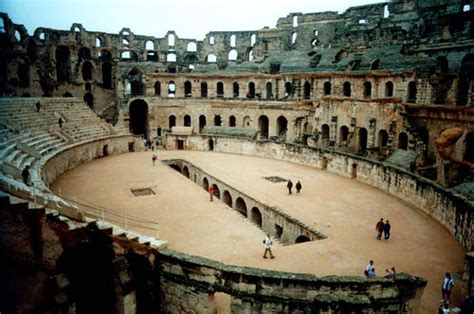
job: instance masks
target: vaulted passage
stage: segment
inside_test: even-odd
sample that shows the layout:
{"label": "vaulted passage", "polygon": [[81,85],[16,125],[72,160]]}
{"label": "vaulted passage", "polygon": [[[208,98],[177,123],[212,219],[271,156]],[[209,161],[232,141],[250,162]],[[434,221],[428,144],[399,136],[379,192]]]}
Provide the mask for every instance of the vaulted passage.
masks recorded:
{"label": "vaulted passage", "polygon": [[130,132],[137,135],[142,135],[147,136],[148,126],[148,105],[144,100],[138,99],[133,101],[130,105]]}
{"label": "vaulted passage", "polygon": [[57,81],[61,83],[64,82],[68,82],[70,78],[70,52],[68,47],[63,46],[59,46],[56,50],[56,73]]}
{"label": "vaulted passage", "polygon": [[260,116],[258,120],[258,124],[260,133],[260,138],[263,139],[268,139],[269,133],[268,135],[269,127],[269,120],[267,116]]}
{"label": "vaulted passage", "polygon": [[247,217],[247,207],[245,201],[240,197],[239,196],[236,200],[236,208],[240,214],[241,213],[243,216]]}

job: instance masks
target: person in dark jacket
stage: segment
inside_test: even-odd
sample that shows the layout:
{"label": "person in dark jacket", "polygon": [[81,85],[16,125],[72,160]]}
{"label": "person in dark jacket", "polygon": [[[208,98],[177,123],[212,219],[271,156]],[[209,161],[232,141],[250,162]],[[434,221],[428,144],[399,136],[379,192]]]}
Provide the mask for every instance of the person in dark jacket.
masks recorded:
{"label": "person in dark jacket", "polygon": [[299,194],[302,188],[302,185],[300,181],[297,181],[296,185],[295,185],[297,193],[298,194]]}
{"label": "person in dark jacket", "polygon": [[391,226],[388,219],[383,226],[384,239],[389,241],[390,235]]}
{"label": "person in dark jacket", "polygon": [[292,179],[288,180],[287,186],[288,190],[289,194],[288,192],[289,195],[292,194],[292,190],[293,184],[291,180]]}
{"label": "person in dark jacket", "polygon": [[28,164],[27,167],[26,165],[22,171],[21,176],[22,174],[23,182],[26,184],[24,185],[28,185],[28,180],[30,175],[29,170],[30,166]]}

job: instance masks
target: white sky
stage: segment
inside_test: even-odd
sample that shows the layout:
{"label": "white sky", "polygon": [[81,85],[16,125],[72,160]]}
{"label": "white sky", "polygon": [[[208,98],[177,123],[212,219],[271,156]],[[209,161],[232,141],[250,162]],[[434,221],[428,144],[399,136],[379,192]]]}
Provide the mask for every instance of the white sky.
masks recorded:
{"label": "white sky", "polygon": [[160,37],[164,37],[168,30],[174,30],[179,38],[193,38],[201,41],[209,31],[233,31],[258,30],[266,26],[275,27],[278,19],[294,12],[310,13],[328,11],[335,11],[342,12],[353,6],[384,2],[384,0],[165,0],[0,0],[0,11],[7,13],[15,24],[24,24],[31,36],[37,27],[43,27],[68,30],[74,22],[81,23],[86,30],[93,31],[102,31],[110,33],[117,33],[124,27],[129,27],[134,34]]}

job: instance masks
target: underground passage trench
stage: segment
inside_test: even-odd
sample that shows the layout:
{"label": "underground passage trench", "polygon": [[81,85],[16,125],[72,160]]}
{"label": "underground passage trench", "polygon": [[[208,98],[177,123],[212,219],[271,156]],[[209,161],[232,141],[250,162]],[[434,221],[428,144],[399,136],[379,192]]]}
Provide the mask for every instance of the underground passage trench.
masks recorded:
{"label": "underground passage trench", "polygon": [[[318,240],[326,238],[325,235],[290,216],[277,207],[267,205],[258,201],[251,197],[232,187],[187,161],[180,159],[175,159],[171,160],[162,160],[163,163],[195,183],[199,185],[208,193],[210,187],[212,187],[213,197],[220,200],[229,207],[235,210],[256,225],[265,232],[270,234],[277,239],[284,245],[291,245],[305,242]],[[277,177],[263,178],[274,183],[281,182],[286,179]]]}

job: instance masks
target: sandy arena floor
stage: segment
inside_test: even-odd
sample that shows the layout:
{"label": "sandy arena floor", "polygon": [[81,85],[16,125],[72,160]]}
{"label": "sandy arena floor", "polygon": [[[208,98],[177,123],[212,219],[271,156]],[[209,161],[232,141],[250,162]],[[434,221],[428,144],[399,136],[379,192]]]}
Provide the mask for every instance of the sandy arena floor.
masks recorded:
{"label": "sandy arena floor", "polygon": [[[240,214],[220,201],[209,202],[208,194],[203,188],[160,162],[153,166],[151,160],[152,152],[131,153],[99,159],[78,167],[60,177],[51,188],[58,194],[145,219],[158,221],[158,238],[169,241],[169,248],[190,254],[202,256],[229,264],[303,273],[312,273],[319,276],[336,274],[363,276],[363,270],[370,259],[374,259],[377,276],[385,276],[385,269],[395,266],[397,270],[426,278],[429,282],[422,297],[422,313],[434,313],[441,301],[441,283],[445,272],[458,273],[463,270],[464,250],[445,228],[423,213],[403,201],[367,185],[323,171],[291,163],[254,157],[210,152],[176,151],[157,151],[160,160],[179,158],[185,159],[244,193],[266,204],[278,206],[294,217],[327,235],[327,239],[286,246],[274,242],[272,250],[276,256],[274,260],[262,258],[264,232]],[[262,178],[269,176],[277,176],[294,181],[301,180],[303,187],[301,195],[287,195],[286,182],[273,183]],[[376,240],[375,224],[382,217],[391,221],[392,233],[390,242]],[[151,187],[157,195],[136,197],[131,193],[131,189]],[[461,303],[459,280],[451,299],[454,305]],[[140,232],[155,236],[155,231],[139,228]],[[134,229],[133,222],[128,227]]]}

